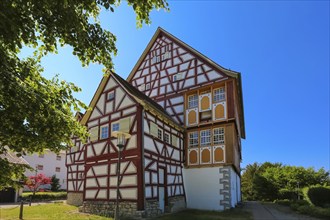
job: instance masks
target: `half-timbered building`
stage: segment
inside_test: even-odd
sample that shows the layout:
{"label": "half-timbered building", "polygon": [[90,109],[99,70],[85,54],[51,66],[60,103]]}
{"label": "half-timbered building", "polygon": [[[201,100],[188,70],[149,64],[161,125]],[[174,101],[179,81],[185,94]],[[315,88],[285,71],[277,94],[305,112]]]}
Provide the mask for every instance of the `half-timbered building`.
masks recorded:
{"label": "half-timbered building", "polygon": [[118,158],[115,139],[111,137],[111,133],[118,130],[128,132],[131,136],[124,149],[120,173],[120,203],[127,213],[134,210],[130,215],[151,216],[166,212],[171,212],[185,207],[212,210],[222,210],[233,207],[241,201],[240,182],[241,138],[245,138],[244,119],[241,78],[239,73],[222,67],[159,27],[126,80],[113,73],[103,78],[90,105],[90,110],[83,115],[78,115],[81,123],[87,127],[91,135],[88,143],[83,145],[79,139],[73,139],[75,146],[67,154],[68,178],[68,203],[83,204],[83,211],[107,214],[113,212],[116,195],[116,166]]}

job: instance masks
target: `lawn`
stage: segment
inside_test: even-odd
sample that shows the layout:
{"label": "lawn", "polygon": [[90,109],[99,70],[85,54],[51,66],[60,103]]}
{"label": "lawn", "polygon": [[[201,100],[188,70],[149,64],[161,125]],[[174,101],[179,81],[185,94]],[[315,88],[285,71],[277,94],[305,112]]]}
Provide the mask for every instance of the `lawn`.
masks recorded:
{"label": "lawn", "polygon": [[[60,203],[53,203],[55,204],[50,204],[31,206],[24,205],[23,218],[25,220],[51,220],[56,219],[56,220],[60,219],[79,220],[107,220],[112,220],[112,218],[107,218],[95,215],[79,213],[77,207]],[[19,207],[14,208],[4,208],[0,209],[0,219],[19,219]]]}
{"label": "lawn", "polygon": [[[61,203],[57,203],[53,204],[48,204],[32,206],[31,207],[24,205],[24,220],[32,220],[36,219],[41,220],[54,219],[58,220],[58,219],[81,220],[79,219],[86,220],[112,220],[112,218],[101,217],[101,216],[79,213],[77,207]],[[203,211],[197,210],[187,210],[173,214],[168,214],[154,219],[156,220],[237,220],[241,219],[247,220],[252,219],[251,214],[242,210],[238,208],[222,212]],[[0,219],[18,219],[19,213],[19,207],[14,208],[4,208],[0,209]]]}

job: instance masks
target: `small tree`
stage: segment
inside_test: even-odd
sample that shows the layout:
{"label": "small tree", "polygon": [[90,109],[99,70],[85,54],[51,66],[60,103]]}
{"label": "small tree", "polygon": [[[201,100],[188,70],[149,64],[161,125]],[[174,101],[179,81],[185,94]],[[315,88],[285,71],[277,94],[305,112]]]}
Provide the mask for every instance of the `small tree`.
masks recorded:
{"label": "small tree", "polygon": [[51,190],[55,192],[58,191],[59,191],[59,190],[61,186],[59,182],[60,182],[59,178],[56,177],[56,175],[53,175],[51,178]]}
{"label": "small tree", "polygon": [[25,184],[32,192],[33,190],[33,196],[34,196],[36,191],[38,190],[40,186],[48,184],[51,184],[51,178],[45,176],[45,175],[41,173],[34,176],[30,176],[26,182]]}

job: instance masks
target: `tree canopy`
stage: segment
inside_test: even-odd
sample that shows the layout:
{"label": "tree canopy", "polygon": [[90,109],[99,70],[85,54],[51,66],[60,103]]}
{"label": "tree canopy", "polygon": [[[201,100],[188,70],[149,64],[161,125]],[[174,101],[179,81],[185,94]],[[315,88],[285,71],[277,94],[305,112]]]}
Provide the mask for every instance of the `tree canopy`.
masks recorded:
{"label": "tree canopy", "polygon": [[311,168],[283,165],[280,163],[274,163],[266,162],[262,164],[255,163],[247,165],[242,175],[242,191],[244,199],[249,200],[264,200],[285,199],[291,199],[298,198],[298,192],[300,196],[302,188],[315,185],[329,185],[329,173],[322,168],[318,170]]}
{"label": "tree canopy", "polygon": [[[0,130],[0,154],[5,152],[8,147],[12,152],[25,153],[41,152],[46,148],[56,152],[71,145],[71,135],[78,136],[84,140],[87,136],[86,128],[82,127],[75,118],[72,110],[78,111],[87,107],[72,94],[81,90],[70,82],[61,81],[58,77],[47,79],[42,75],[43,69],[40,64],[41,58],[49,53],[57,53],[58,46],[71,45],[74,53],[79,59],[84,67],[92,62],[102,64],[108,69],[113,69],[112,56],[118,52],[115,45],[116,39],[115,35],[108,30],[103,29],[98,18],[101,10],[106,10],[113,13],[116,7],[120,5],[120,0],[57,0],[53,1],[45,0],[1,0],[0,5],[0,119],[1,123]],[[169,9],[166,0],[150,0],[146,1],[128,0],[128,4],[132,7],[136,14],[137,25],[140,27],[143,23],[150,24],[149,12],[154,9]],[[24,46],[35,48],[34,56],[21,60],[18,55]],[[13,176],[17,170],[2,170],[1,175]],[[0,189],[6,187],[8,182],[0,182]],[[4,160],[0,163],[9,163]],[[9,178],[0,178],[5,180]]]}

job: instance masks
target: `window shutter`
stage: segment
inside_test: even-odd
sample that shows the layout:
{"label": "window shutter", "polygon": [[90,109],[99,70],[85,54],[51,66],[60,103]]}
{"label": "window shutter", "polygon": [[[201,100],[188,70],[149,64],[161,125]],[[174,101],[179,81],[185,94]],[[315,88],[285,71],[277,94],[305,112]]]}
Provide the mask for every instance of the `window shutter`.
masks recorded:
{"label": "window shutter", "polygon": [[172,134],[172,138],[171,142],[172,140],[172,145],[176,147],[177,147],[177,136],[173,135]]}
{"label": "window shutter", "polygon": [[119,131],[129,133],[130,127],[130,118],[128,117],[124,118],[119,120]]}
{"label": "window shutter", "polygon": [[94,127],[89,130],[90,136],[90,141],[93,141],[98,140],[99,127]]}
{"label": "window shutter", "polygon": [[157,126],[154,122],[150,122],[150,134],[154,136],[154,137],[158,137],[158,124]]}

